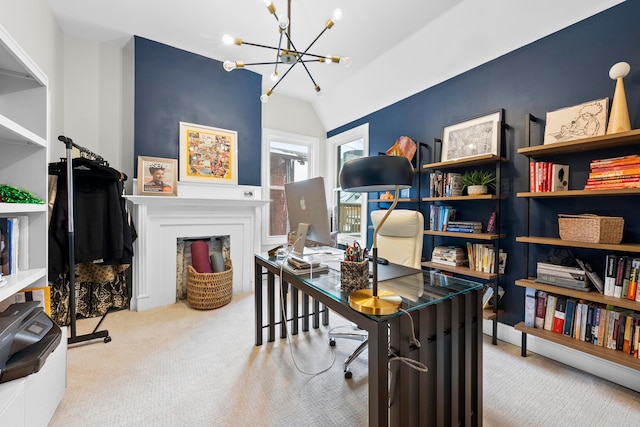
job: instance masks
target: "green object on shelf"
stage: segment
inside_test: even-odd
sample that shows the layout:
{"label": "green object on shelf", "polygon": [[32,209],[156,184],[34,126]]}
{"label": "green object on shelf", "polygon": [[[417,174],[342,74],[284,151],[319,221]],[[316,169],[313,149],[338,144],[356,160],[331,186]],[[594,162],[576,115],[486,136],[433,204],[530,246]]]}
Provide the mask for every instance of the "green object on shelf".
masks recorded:
{"label": "green object on shelf", "polygon": [[0,184],[0,202],[9,203],[16,203],[39,204],[44,204],[43,200],[37,198],[27,191],[23,190],[4,184]]}

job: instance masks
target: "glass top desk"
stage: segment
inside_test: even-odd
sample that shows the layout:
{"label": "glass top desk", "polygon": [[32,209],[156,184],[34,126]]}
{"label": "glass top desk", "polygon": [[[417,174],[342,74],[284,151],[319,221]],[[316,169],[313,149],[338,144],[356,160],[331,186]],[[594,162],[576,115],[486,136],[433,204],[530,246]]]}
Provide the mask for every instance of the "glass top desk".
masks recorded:
{"label": "glass top desk", "polygon": [[[256,345],[262,345],[264,330],[268,330],[268,342],[276,339],[276,325],[280,325],[279,338],[286,338],[286,326],[292,335],[298,334],[298,323],[302,321],[302,331],[308,331],[310,318],[318,329],[321,315],[323,324],[328,324],[330,311],[334,311],[368,332],[368,386],[369,426],[406,425],[482,425],[482,326],[481,295],[483,284],[424,271],[379,282],[379,289],[389,290],[402,297],[402,309],[408,312],[412,319],[403,311],[387,316],[366,315],[349,307],[348,294],[340,289],[340,272],[331,269],[327,272],[299,276],[286,269],[282,270],[282,283],[275,278],[281,274],[281,270],[275,258],[264,254],[255,254],[255,311]],[[389,346],[399,356],[412,358],[421,362],[429,368],[428,372],[421,373],[400,362],[389,362]],[[284,296],[290,291],[291,298],[283,298],[285,306],[281,312],[275,300],[276,290]],[[417,338],[422,345],[418,348],[408,341],[412,336],[412,323]],[[389,390],[388,369],[395,378],[393,390]],[[266,301],[263,297],[264,286],[267,292]],[[262,277],[266,272],[266,286]],[[386,266],[380,265],[381,272]]]}

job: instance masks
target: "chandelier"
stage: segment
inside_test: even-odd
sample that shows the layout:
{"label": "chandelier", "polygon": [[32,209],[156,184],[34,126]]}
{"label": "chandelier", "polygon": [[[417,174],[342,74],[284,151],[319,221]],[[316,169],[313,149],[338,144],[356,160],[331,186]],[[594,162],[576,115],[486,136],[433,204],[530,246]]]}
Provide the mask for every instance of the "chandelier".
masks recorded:
{"label": "chandelier", "polygon": [[[223,36],[223,43],[227,45],[248,45],[276,51],[276,56],[273,62],[244,63],[243,61],[224,61],[223,66],[225,70],[229,72],[246,66],[259,65],[274,65],[274,70],[270,77],[274,83],[272,87],[264,92],[259,99],[265,104],[276,87],[297,64],[301,64],[309,77],[317,94],[321,97],[322,93],[320,86],[316,83],[306,64],[311,62],[328,63],[340,63],[347,67],[351,64],[351,58],[328,55],[319,55],[308,52],[311,48],[322,35],[341,19],[342,13],[340,9],[336,9],[321,31],[309,45],[302,51],[298,50],[291,39],[291,0],[287,1],[287,15],[277,15],[273,2],[269,0],[263,0],[270,14],[274,16],[278,24],[279,40],[277,47],[263,45],[249,42],[227,35]],[[279,65],[289,66],[280,78],[278,70]],[[286,37],[286,47],[283,47],[283,41]]]}

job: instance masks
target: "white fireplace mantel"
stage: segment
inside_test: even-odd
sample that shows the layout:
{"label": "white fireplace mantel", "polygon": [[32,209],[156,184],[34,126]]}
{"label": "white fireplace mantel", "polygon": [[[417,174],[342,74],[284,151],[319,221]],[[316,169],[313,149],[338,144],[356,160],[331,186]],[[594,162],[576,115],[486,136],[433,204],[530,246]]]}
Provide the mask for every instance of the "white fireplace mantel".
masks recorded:
{"label": "white fireplace mantel", "polygon": [[141,311],[175,303],[176,299],[176,259],[177,239],[223,235],[230,235],[230,249],[233,266],[233,293],[253,291],[253,254],[260,251],[260,246],[262,207],[270,201],[255,198],[259,190],[251,193],[252,198],[227,198],[223,199],[186,197],[138,196],[126,196],[137,232],[137,238],[134,244],[134,256],[132,266],[132,289],[131,310]]}

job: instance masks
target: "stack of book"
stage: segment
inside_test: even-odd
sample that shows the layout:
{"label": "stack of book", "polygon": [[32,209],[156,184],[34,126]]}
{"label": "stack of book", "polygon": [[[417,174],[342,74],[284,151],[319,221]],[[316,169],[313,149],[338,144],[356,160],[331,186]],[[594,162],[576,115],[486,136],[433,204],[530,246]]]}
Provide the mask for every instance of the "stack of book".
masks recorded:
{"label": "stack of book", "polygon": [[460,266],[467,265],[468,261],[466,258],[463,248],[456,246],[437,246],[433,249],[432,256],[432,262],[450,266]]}
{"label": "stack of book", "polygon": [[589,175],[585,190],[617,189],[632,188],[636,188],[640,187],[640,155],[635,154],[626,156],[593,160],[590,164],[591,171]]}
{"label": "stack of book", "polygon": [[564,266],[543,262],[537,262],[537,275],[536,282],[548,284],[583,291],[590,291],[590,283],[587,277],[586,271],[583,268],[570,266]]}
{"label": "stack of book", "polygon": [[469,262],[469,269],[492,274],[498,272],[504,274],[506,265],[507,253],[500,249],[498,253],[498,265],[496,269],[495,248],[493,244],[484,244],[467,242],[467,251]]}
{"label": "stack of book", "polygon": [[478,221],[448,221],[445,231],[455,232],[474,233],[482,233],[482,223]]}

